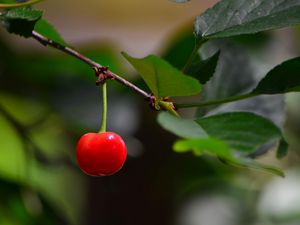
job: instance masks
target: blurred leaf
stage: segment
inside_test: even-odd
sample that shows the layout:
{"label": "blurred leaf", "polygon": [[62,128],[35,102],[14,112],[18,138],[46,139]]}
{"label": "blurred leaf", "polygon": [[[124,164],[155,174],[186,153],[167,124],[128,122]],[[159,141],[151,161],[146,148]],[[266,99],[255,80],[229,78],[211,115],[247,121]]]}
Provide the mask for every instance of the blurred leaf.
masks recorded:
{"label": "blurred leaf", "polygon": [[212,100],[234,96],[239,94],[244,93],[252,88],[255,84],[254,74],[254,70],[251,64],[251,60],[247,52],[241,48],[237,46],[224,41],[213,41],[204,45],[201,52],[204,58],[210,58],[215,56],[219,50],[221,52],[219,58],[217,67],[215,73],[211,79],[207,82],[205,86],[202,94],[203,100]]}
{"label": "blurred leaf", "polygon": [[143,78],[155,96],[159,99],[166,96],[186,96],[198,94],[201,90],[201,86],[199,82],[195,79],[185,75],[165,61],[156,56],[151,55],[142,59],[133,58],[125,53],[123,53],[124,56],[133,66],[140,74]]}
{"label": "blurred leaf", "polygon": [[[20,74],[19,79],[25,80],[35,84],[40,87],[49,88],[49,91],[53,90],[53,86],[61,86],[61,82],[70,82],[70,79],[79,78],[81,83],[82,81],[95,82],[95,76],[93,70],[84,63],[70,56],[54,51],[53,54],[49,54],[45,55],[36,53],[22,56],[13,69],[16,74]],[[109,66],[111,70],[117,73],[123,73],[124,71],[120,58],[108,43],[97,44],[97,43],[90,46],[86,46],[81,48],[80,52],[85,55],[93,59],[94,61],[99,62],[103,65]]]}
{"label": "blurred leaf", "polygon": [[[63,215],[69,222],[71,224],[77,225],[82,224],[82,212],[84,209],[84,188],[85,190],[83,179],[84,177],[66,167],[49,168],[41,166],[36,165],[36,167],[32,169],[30,175],[32,184],[41,194],[54,208],[59,213],[64,212]],[[76,184],[76,189],[72,188]]]}
{"label": "blurred leaf", "polygon": [[204,130],[194,121],[180,118],[173,116],[166,112],[163,112],[159,114],[157,119],[159,124],[165,129],[175,134],[180,137],[187,138],[195,138],[206,137],[208,136]]}
{"label": "blurred leaf", "polygon": [[215,5],[214,7],[209,9],[197,18],[195,25],[195,31],[199,38],[221,38],[243,34],[256,33],[262,31],[295,25],[300,23],[300,1],[296,0],[271,0],[222,0]]}
{"label": "blurred leaf", "polygon": [[0,112],[0,137],[1,135],[0,142],[1,149],[0,154],[0,177],[1,177],[10,181],[19,182],[23,182],[23,179],[26,175],[27,170],[26,163],[26,155],[22,140],[12,125],[3,117]]}
{"label": "blurred leaf", "polygon": [[234,36],[227,39],[234,43],[247,48],[251,50],[251,51],[255,50],[259,51],[260,50],[270,42],[272,38],[273,37],[272,32],[262,32],[258,33],[252,34],[247,34],[236,36]]}
{"label": "blurred leaf", "polygon": [[[49,167],[37,161],[33,156],[34,155],[32,147],[23,139],[19,135],[14,127],[0,113],[0,144],[1,148],[0,157],[0,178],[31,187],[38,191],[57,211],[58,213],[65,212],[64,215],[71,224],[80,224],[80,218],[83,205],[83,200],[84,196],[77,193],[83,193],[84,185],[80,176],[74,171],[65,165],[59,164],[59,167]],[[69,147],[65,142],[51,143],[47,140],[45,144],[50,143],[49,149],[53,151],[61,150],[66,151]],[[45,134],[41,134],[40,136],[51,137],[47,132],[52,126],[59,128],[61,124],[52,122],[38,132],[46,132]],[[59,148],[60,149],[50,149],[51,146]],[[71,188],[76,183],[76,190]],[[52,139],[51,141],[55,142],[59,140]],[[43,139],[38,138],[34,138],[39,141]],[[61,138],[67,138],[65,136]]]}
{"label": "blurred leaf", "polygon": [[69,150],[70,148],[68,140],[64,136],[64,131],[62,126],[65,122],[53,115],[49,115],[42,123],[35,126],[30,130],[30,137],[32,140],[43,154],[46,157],[51,160],[59,159],[63,159],[71,156]]}
{"label": "blurred leaf", "polygon": [[251,169],[268,172],[279,176],[284,177],[284,173],[279,169],[272,166],[262,164],[248,158],[234,157],[229,148],[227,144],[221,140],[213,138],[203,138],[199,139],[190,139],[180,140],[176,141],[173,147],[176,152],[180,153],[184,153],[189,151],[193,151],[196,156],[201,156],[204,154],[206,154],[218,157],[223,163],[233,166],[241,167]]}
{"label": "blurred leaf", "polygon": [[258,85],[253,91],[253,93],[258,94],[275,94],[291,92],[299,92],[300,90],[300,78],[299,74],[300,68],[300,57],[298,57],[284,62],[273,69],[260,81]]}
{"label": "blurred leaf", "polygon": [[176,152],[180,153],[184,153],[190,150],[192,150],[193,151],[195,155],[200,156],[206,153],[214,156],[218,156],[229,160],[234,160],[233,156],[230,151],[227,144],[220,140],[213,138],[200,138],[198,139],[192,139],[180,140],[176,141],[173,147]]}
{"label": "blurred leaf", "polygon": [[279,159],[280,159],[286,156],[287,154],[289,145],[288,144],[284,138],[282,138],[279,143],[279,146],[276,153],[276,157]]}
{"label": "blurred leaf", "polygon": [[42,18],[36,24],[34,28],[34,30],[48,38],[60,44],[65,46],[67,45],[66,43],[54,27],[46,20]]}
{"label": "blurred leaf", "polygon": [[33,99],[29,99],[21,98],[15,95],[11,95],[6,93],[0,92],[0,103],[5,109],[7,111],[17,120],[22,124],[25,125],[29,125],[36,122],[39,119],[44,115],[46,114],[48,110],[45,105],[42,104]]}
{"label": "blurred leaf", "polygon": [[40,10],[33,9],[28,7],[22,7],[24,8],[20,8],[12,9],[3,13],[3,19],[4,25],[9,33],[13,33],[26,37],[30,37],[36,23],[42,16],[43,12]]}
{"label": "blurred leaf", "polygon": [[214,74],[217,66],[220,54],[220,51],[218,51],[212,56],[204,60],[200,60],[200,59],[196,62],[192,64],[190,68],[188,69],[187,74],[188,74],[199,80],[201,84],[204,84],[211,79],[211,78]]}
{"label": "blurred leaf", "polygon": [[187,139],[176,141],[173,147],[176,152],[184,153],[192,150],[195,155],[200,156],[204,154],[208,154],[214,156],[219,157],[221,161],[230,165],[262,170],[270,172],[274,174],[282,176],[283,174],[280,170],[273,167],[272,166],[262,165],[252,160],[245,158],[249,156],[250,153],[254,152],[260,147],[265,144],[275,140],[281,138],[281,131],[272,122],[254,114],[245,112],[246,113],[230,113],[199,119],[196,121],[199,125],[196,127],[194,121],[184,119],[173,116],[167,113],[161,113],[158,117],[158,121],[161,126],[167,130],[179,136]]}
{"label": "blurred leaf", "polygon": [[229,145],[230,149],[242,155],[247,155],[256,151],[258,147],[271,141],[281,138],[281,132],[279,128],[270,121],[262,117],[252,113],[246,112],[236,112],[232,113],[226,113],[218,115],[198,119],[197,122],[207,132],[209,136],[222,140]]}
{"label": "blurred leaf", "polygon": [[1,225],[5,225],[9,224],[16,225],[28,225],[41,224],[45,225],[56,224],[67,224],[66,220],[62,220],[61,215],[54,212],[53,208],[48,205],[44,198],[37,193],[26,185],[15,184],[10,182],[4,181],[0,179],[0,196],[1,200],[0,207],[0,217]]}
{"label": "blurred leaf", "polygon": [[184,32],[184,34],[180,33],[179,37],[175,36],[177,37],[174,41],[170,41],[170,45],[168,46],[166,50],[163,58],[176,68],[180,70],[184,67],[185,64],[188,60],[192,51],[194,50],[196,42],[195,37],[192,30],[188,30]]}
{"label": "blurred leaf", "polygon": [[235,162],[229,161],[225,161],[225,163],[230,165],[240,167],[257,170],[259,171],[263,171],[277,175],[283,177],[285,177],[285,175],[283,171],[277,168],[272,166],[259,163],[258,162],[248,158],[240,158],[239,160]]}

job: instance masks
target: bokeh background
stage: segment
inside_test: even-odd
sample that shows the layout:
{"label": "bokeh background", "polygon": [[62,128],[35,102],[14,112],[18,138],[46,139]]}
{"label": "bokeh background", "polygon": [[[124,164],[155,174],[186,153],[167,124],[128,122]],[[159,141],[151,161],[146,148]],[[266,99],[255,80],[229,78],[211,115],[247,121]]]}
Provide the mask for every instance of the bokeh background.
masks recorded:
{"label": "bokeh background", "polygon": [[[189,154],[182,155],[172,152],[172,144],[177,138],[160,128],[156,121],[157,113],[151,110],[140,96],[114,82],[109,82],[108,105],[108,129],[119,133],[126,141],[129,156],[124,168],[117,174],[110,177],[94,178],[85,176],[76,165],[75,152],[77,139],[84,133],[98,130],[101,116],[101,89],[95,86],[95,77],[89,67],[56,50],[44,47],[32,40],[9,34],[2,28],[0,32],[0,225],[97,225],[140,225],[300,225],[300,177],[299,173],[300,103],[300,94],[265,96],[212,109],[208,113],[214,113],[236,110],[250,110],[268,117],[285,130],[287,138],[291,143],[289,153],[283,160],[277,160],[272,149],[257,160],[275,165],[285,170],[286,178],[280,178],[261,172],[226,166],[215,159],[208,157],[199,158]],[[46,0],[36,6],[45,10],[44,15],[57,29],[68,43],[83,53],[144,88],[144,84],[122,57],[120,52],[125,51],[134,56],[141,57],[151,54],[159,55],[180,68],[194,44],[192,29],[195,17],[218,1],[208,0],[192,0],[184,5],[165,0],[142,1],[138,0],[117,1],[101,0],[73,1]],[[203,46],[201,53],[205,59],[221,48],[221,56],[214,79],[209,82],[203,96],[209,99],[239,94],[249,90],[269,70],[277,64],[300,53],[300,29],[296,27],[212,42]],[[193,118],[208,111],[185,110],[180,112],[187,117]],[[191,100],[199,99],[199,95]]]}

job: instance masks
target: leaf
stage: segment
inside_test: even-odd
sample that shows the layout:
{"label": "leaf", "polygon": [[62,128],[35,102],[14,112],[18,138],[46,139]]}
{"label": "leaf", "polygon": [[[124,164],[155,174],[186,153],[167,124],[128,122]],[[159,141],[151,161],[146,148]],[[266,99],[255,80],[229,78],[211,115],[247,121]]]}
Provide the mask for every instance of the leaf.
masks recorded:
{"label": "leaf", "polygon": [[[6,118],[1,112],[0,115],[0,144],[1,148],[0,155],[0,179],[2,179],[29,187],[33,188],[41,194],[59,212],[66,212],[62,216],[66,218],[70,221],[70,224],[80,224],[81,211],[81,207],[83,204],[83,195],[78,195],[78,191],[84,191],[83,177],[73,170],[64,165],[48,167],[37,161],[30,150],[32,150],[25,141],[19,134],[13,125]],[[40,133],[45,132],[47,133],[50,127],[60,128],[62,123],[49,123],[47,127],[39,130]],[[50,151],[64,149],[68,149],[69,146],[62,142],[59,149],[49,149]],[[56,139],[52,139],[54,143],[51,143],[52,146],[57,146]],[[71,188],[75,183],[77,187],[75,191]]]}
{"label": "leaf", "polygon": [[222,0],[215,5],[214,7],[209,9],[197,18],[195,24],[195,30],[198,37],[207,39],[228,37],[243,34],[257,33],[262,31],[296,25],[300,22],[300,0],[226,0]]}
{"label": "leaf", "polygon": [[180,137],[185,138],[195,138],[206,137],[208,136],[204,130],[194,121],[180,118],[173,116],[166,112],[163,112],[159,114],[157,119],[159,124],[165,129],[175,134]]}
{"label": "leaf", "polygon": [[277,94],[291,92],[299,92],[300,90],[300,74],[299,76],[300,68],[300,57],[297,57],[284,62],[280,65],[277,66],[273,69],[261,80],[257,86],[253,91],[253,93],[258,94]]}
{"label": "leaf", "polygon": [[0,112],[0,128],[1,126],[0,133],[1,137],[0,140],[1,151],[0,160],[0,177],[10,181],[21,181],[26,175],[26,156],[23,144],[21,139],[16,130],[12,126],[4,117]]}
{"label": "leaf", "polygon": [[251,159],[247,158],[234,157],[229,148],[227,144],[221,140],[213,138],[203,138],[199,139],[195,139],[179,140],[175,143],[173,147],[176,152],[180,153],[184,153],[189,151],[193,151],[196,156],[200,156],[204,154],[208,154],[213,156],[217,156],[223,163],[233,166],[263,171],[274,174],[279,176],[284,177],[284,173],[279,169],[272,166],[262,164],[255,161]]}
{"label": "leaf", "polygon": [[197,123],[207,132],[209,136],[222,140],[229,145],[230,149],[241,155],[247,155],[256,151],[258,147],[265,144],[275,140],[281,138],[281,133],[280,129],[269,120],[255,114],[246,112],[236,112],[232,113],[226,113],[222,114],[199,119],[198,118]]}
{"label": "leaf", "polygon": [[279,145],[276,153],[276,157],[279,159],[280,159],[286,156],[287,154],[289,145],[288,144],[284,138],[282,138],[279,143]]}
{"label": "leaf", "polygon": [[9,33],[14,33],[24,37],[30,37],[36,23],[42,16],[43,12],[40,10],[33,9],[28,7],[23,7],[25,8],[20,8],[12,9],[8,11],[3,14],[3,19],[4,25]]}
{"label": "leaf", "polygon": [[198,94],[201,90],[201,86],[199,82],[195,79],[185,75],[177,69],[173,67],[168,63],[162,59],[154,55],[150,55],[144,58],[140,59],[134,58],[123,52],[123,55],[132,65],[140,74],[145,81],[148,86],[155,96],[159,99],[166,96],[187,96],[194,95]]}
{"label": "leaf", "polygon": [[53,26],[46,20],[42,18],[36,24],[34,28],[34,30],[48,38],[60,44],[65,46],[67,45],[66,43],[61,36]]}
{"label": "leaf", "polygon": [[[225,41],[218,40],[212,41],[204,45],[201,49],[202,57],[207,58],[213,57],[220,50],[220,55],[218,60],[218,64],[216,68],[213,76],[205,85],[201,94],[203,101],[210,101],[222,98],[225,98],[241,94],[251,90],[255,87],[256,83],[254,78],[255,74],[251,59],[245,50],[240,47]],[[233,86],[232,81],[235,81]]]}
{"label": "leaf", "polygon": [[283,172],[278,169],[271,166],[260,164],[253,160],[245,157],[249,157],[250,153],[255,152],[257,148],[261,147],[265,144],[275,140],[281,138],[281,132],[272,122],[252,113],[230,113],[204,118],[197,121],[201,126],[196,127],[194,121],[175,117],[167,113],[161,113],[158,117],[158,121],[161,126],[167,130],[181,137],[186,138],[175,142],[172,149],[181,154],[192,150],[195,155],[200,156],[204,154],[207,154],[218,157],[222,162],[230,165],[266,171],[280,176],[284,176]]}
{"label": "leaf", "polygon": [[184,153],[190,150],[192,150],[193,151],[195,155],[200,156],[204,154],[204,153],[225,158],[229,160],[235,161],[234,160],[233,156],[229,149],[227,144],[220,140],[213,138],[199,138],[197,139],[192,139],[180,140],[176,141],[173,147],[176,152],[180,153]]}
{"label": "leaf", "polygon": [[188,28],[188,30],[183,32],[182,34],[180,31],[180,35],[176,35],[176,39],[172,41],[172,39],[169,43],[169,45],[166,50],[163,58],[167,61],[172,65],[180,70],[184,67],[185,64],[188,60],[195,47],[195,37],[192,30]]}
{"label": "leaf", "polygon": [[0,105],[4,106],[5,110],[19,122],[24,125],[28,125],[32,124],[40,118],[47,113],[48,110],[47,107],[39,102],[30,99],[17,97],[17,95],[11,95],[4,92],[0,92]]}
{"label": "leaf", "polygon": [[277,168],[272,166],[259,163],[251,159],[247,158],[239,158],[239,160],[235,162],[229,161],[222,161],[225,163],[234,166],[251,169],[268,172],[282,177],[286,177],[285,176],[284,172]]}
{"label": "leaf", "polygon": [[192,66],[188,69],[187,74],[188,74],[199,80],[201,84],[204,84],[211,79],[211,78],[214,74],[217,66],[220,54],[220,51],[218,51],[212,56],[204,60],[200,60],[191,65]]}

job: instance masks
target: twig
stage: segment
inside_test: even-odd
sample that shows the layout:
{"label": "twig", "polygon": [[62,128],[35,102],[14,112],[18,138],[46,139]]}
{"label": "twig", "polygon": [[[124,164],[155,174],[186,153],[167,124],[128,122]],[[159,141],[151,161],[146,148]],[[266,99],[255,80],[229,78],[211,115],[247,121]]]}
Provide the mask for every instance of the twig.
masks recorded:
{"label": "twig", "polygon": [[15,8],[25,6],[32,5],[37,3],[43,0],[30,0],[26,2],[17,3],[13,4],[10,3],[9,5],[8,3],[6,4],[4,3],[5,4],[0,4],[0,9],[4,9]]}
{"label": "twig", "polygon": [[136,86],[132,83],[116,74],[112,72],[106,67],[103,66],[89,58],[81,54],[75,50],[69,47],[65,46],[62,45],[50,39],[35,31],[32,31],[32,37],[43,45],[46,46],[51,46],[72,56],[89,65],[90,66],[95,70],[97,75],[100,75],[105,72],[106,78],[115,80],[122,84],[123,85],[128,87],[137,93],[143,96],[149,102],[153,100],[153,96]]}

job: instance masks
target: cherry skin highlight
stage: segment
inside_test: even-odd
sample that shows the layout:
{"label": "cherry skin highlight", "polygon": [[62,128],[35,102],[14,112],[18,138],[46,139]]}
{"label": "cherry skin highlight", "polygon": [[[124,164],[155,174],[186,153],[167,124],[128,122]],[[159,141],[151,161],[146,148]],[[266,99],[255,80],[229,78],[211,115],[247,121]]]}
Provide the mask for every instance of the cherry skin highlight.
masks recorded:
{"label": "cherry skin highlight", "polygon": [[122,138],[117,134],[113,132],[103,132],[101,133],[88,133],[83,135],[79,140],[77,144],[77,160],[78,164],[82,171],[91,176],[106,176],[111,175],[117,172],[121,169],[125,162],[127,154],[126,146]]}

